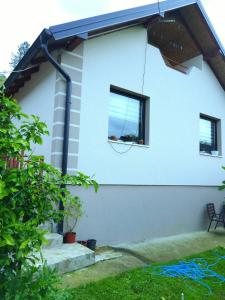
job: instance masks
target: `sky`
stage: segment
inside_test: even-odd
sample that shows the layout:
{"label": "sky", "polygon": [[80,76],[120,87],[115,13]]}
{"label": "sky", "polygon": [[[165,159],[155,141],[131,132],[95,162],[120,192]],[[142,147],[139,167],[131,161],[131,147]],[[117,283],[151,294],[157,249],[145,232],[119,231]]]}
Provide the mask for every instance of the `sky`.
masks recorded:
{"label": "sky", "polygon": [[[10,70],[9,61],[10,61],[12,52],[16,53],[18,45],[27,40],[31,44],[43,29],[54,25],[101,14],[156,2],[156,0],[41,0],[37,1],[25,0],[8,0],[1,3],[0,32],[1,39],[0,56],[0,72]],[[224,17],[225,5],[225,0],[201,0],[209,17],[214,26],[221,41],[225,48],[225,21]]]}

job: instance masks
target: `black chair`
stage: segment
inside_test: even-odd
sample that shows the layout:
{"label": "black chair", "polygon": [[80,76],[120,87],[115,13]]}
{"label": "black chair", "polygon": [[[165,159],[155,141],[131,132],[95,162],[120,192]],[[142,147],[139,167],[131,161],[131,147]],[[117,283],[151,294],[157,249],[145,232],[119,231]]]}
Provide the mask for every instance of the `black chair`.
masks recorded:
{"label": "black chair", "polygon": [[208,203],[207,206],[207,210],[208,216],[210,220],[210,223],[208,228],[208,232],[209,232],[211,225],[213,221],[216,222],[214,230],[215,228],[216,230],[218,223],[222,223],[225,228],[224,210],[224,208],[221,213],[216,213],[214,203]]}

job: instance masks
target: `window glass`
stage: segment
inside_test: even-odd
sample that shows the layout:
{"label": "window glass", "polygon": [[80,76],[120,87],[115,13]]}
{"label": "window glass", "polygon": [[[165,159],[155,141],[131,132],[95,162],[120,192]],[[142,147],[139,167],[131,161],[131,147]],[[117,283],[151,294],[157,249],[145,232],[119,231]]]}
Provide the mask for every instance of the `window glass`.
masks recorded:
{"label": "window glass", "polygon": [[203,151],[209,153],[214,150],[217,150],[216,135],[216,121],[212,119],[200,117],[200,151]]}
{"label": "window glass", "polygon": [[119,140],[128,141],[132,141],[134,142],[143,139],[143,123],[142,116],[143,112],[142,105],[143,100],[133,98],[128,95],[125,95],[114,92],[110,92],[109,109],[109,128],[108,133],[109,139],[115,138]]}

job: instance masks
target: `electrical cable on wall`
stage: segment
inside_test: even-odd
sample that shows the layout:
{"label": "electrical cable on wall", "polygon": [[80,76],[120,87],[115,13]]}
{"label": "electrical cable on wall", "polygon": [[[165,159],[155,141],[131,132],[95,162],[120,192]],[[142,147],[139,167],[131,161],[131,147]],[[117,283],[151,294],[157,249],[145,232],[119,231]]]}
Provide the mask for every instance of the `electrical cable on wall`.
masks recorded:
{"label": "electrical cable on wall", "polygon": [[3,74],[4,76],[4,74],[19,73],[32,69],[35,67],[39,66],[37,65],[33,65],[33,66],[25,68],[25,69],[16,70],[10,71],[0,71],[0,75]]}
{"label": "electrical cable on wall", "polygon": [[[148,33],[150,29],[151,23],[149,23],[147,27],[147,31],[145,47],[144,54],[144,62],[142,78],[141,95],[144,96],[144,90],[145,80],[146,70],[147,56],[148,38]],[[110,146],[111,146],[113,150],[119,154],[124,154],[130,151],[134,145],[137,145],[134,142],[130,144],[127,150],[123,151],[120,151],[114,148],[116,147],[113,146],[113,142],[110,141]],[[162,15],[160,5],[160,0],[158,0],[157,5],[158,3],[158,12],[161,17]],[[123,144],[124,146],[124,143],[120,143]],[[128,147],[128,144],[126,144],[127,145]],[[137,130],[138,132],[138,129]],[[137,135],[137,132],[136,133]]]}
{"label": "electrical cable on wall", "polygon": [[158,10],[160,17],[161,15],[160,4],[160,0],[158,0],[157,5],[158,3]]}
{"label": "electrical cable on wall", "polygon": [[[142,77],[141,94],[143,97],[144,95],[144,89],[145,81],[146,69],[147,55],[148,37],[148,30],[150,25],[148,25],[147,30],[146,40],[144,52],[144,61]],[[111,142],[110,140],[109,143],[113,150],[119,154],[124,154],[130,151],[134,145],[138,145],[137,144],[133,142],[130,144],[126,144],[123,142],[120,143],[123,145],[130,146],[124,151],[120,151],[114,148],[112,140]],[[136,133],[137,134],[138,132],[138,127]],[[142,115],[141,116],[142,118]]]}

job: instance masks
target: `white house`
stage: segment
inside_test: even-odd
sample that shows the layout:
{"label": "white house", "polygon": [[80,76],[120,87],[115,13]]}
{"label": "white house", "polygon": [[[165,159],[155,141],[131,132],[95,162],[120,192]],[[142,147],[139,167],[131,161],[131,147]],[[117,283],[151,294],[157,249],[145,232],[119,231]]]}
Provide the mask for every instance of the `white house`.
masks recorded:
{"label": "white house", "polygon": [[19,101],[24,112],[39,115],[47,124],[51,135],[44,138],[44,146],[36,147],[34,152],[44,155],[47,161],[66,172],[74,174],[78,170],[90,175],[94,175],[100,186],[99,191],[96,195],[90,190],[72,189],[74,193],[78,193],[84,201],[85,214],[77,230],[79,239],[96,238],[100,244],[115,243],[126,241],[135,241],[201,230],[205,230],[207,226],[206,203],[214,202],[219,210],[225,194],[217,190],[224,178],[225,174],[221,167],[225,164],[225,92],[225,52],[199,0],[168,0],[158,4],[153,4],[68,23],[44,29],[15,69],[25,71],[12,73],[6,81],[7,95],[13,95]]}

